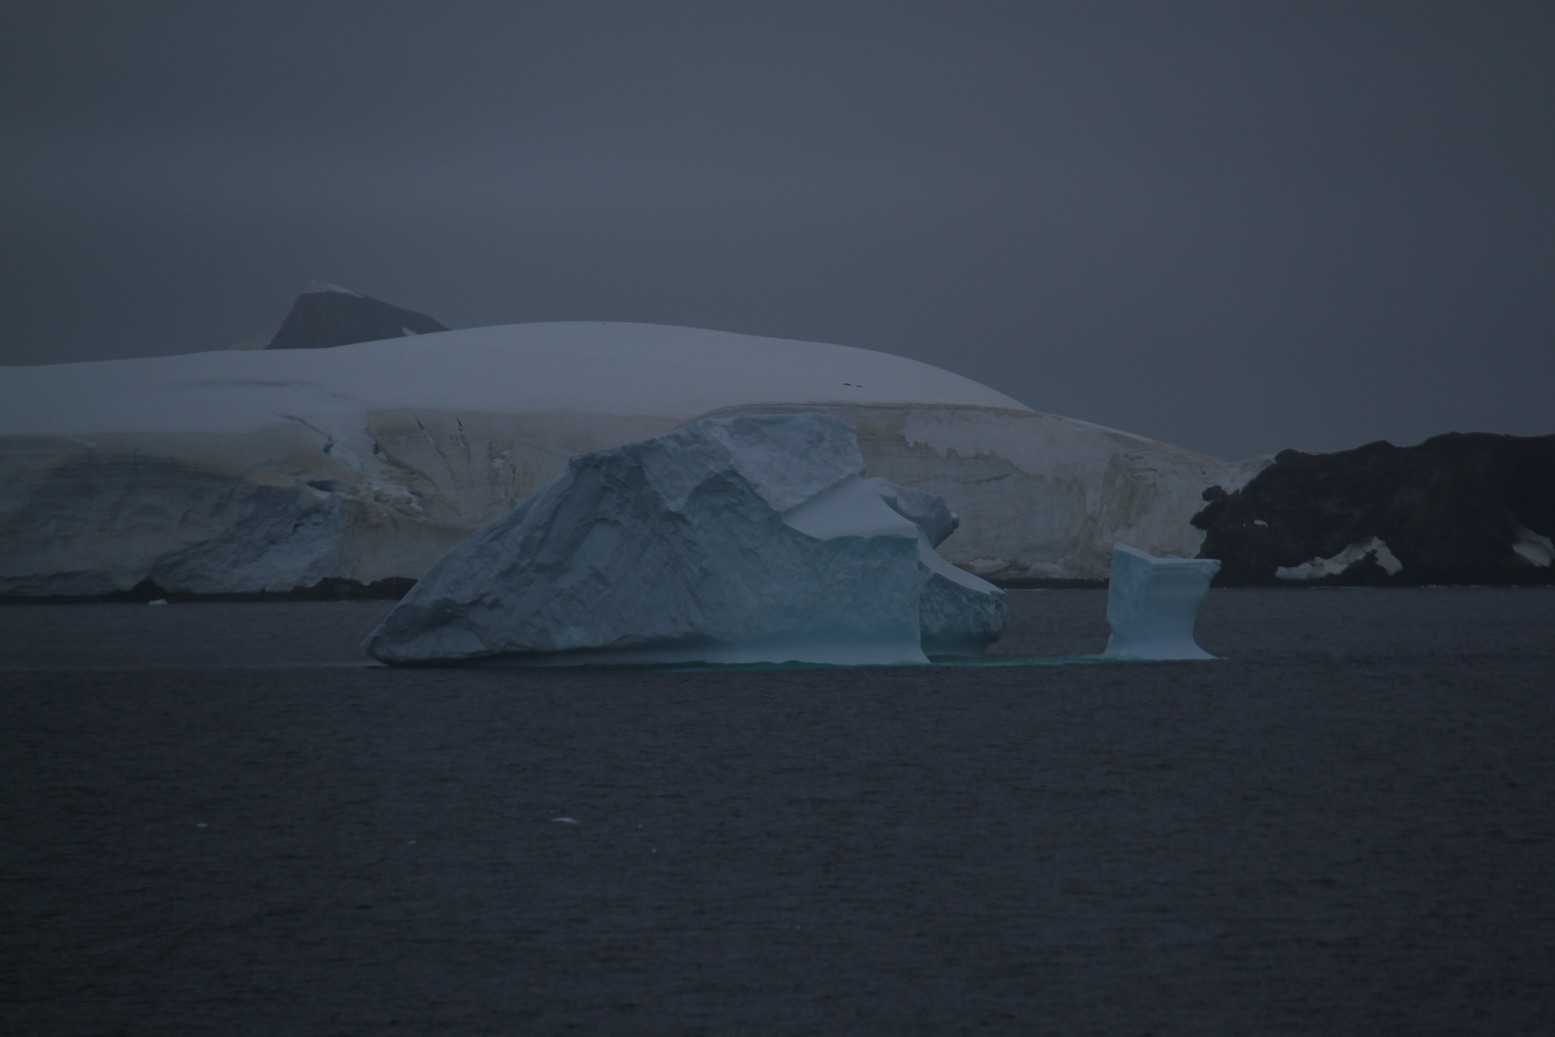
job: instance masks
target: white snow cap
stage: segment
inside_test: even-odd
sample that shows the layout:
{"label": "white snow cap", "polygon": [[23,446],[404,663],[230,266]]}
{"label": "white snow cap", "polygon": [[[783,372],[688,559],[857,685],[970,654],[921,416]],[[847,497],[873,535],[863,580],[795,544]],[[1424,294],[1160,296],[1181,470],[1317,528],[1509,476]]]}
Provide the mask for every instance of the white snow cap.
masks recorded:
{"label": "white snow cap", "polygon": [[672,326],[601,322],[556,322],[497,326],[435,333],[439,347],[430,351],[414,336],[321,349],[230,351],[8,369],[0,384],[0,434],[79,435],[119,432],[240,433],[289,423],[288,415],[307,415],[311,424],[339,438],[356,434],[370,412],[399,408],[452,412],[638,415],[687,420],[719,408],[775,403],[957,404],[1030,411],[1018,401],[972,380],[914,360],[860,348]]}

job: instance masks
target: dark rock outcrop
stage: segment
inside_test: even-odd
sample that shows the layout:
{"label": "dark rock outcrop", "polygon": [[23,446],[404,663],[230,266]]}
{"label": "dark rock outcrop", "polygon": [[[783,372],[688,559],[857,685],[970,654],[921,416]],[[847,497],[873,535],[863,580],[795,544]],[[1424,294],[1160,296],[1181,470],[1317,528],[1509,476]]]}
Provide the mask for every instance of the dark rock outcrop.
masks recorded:
{"label": "dark rock outcrop", "polygon": [[1555,584],[1555,564],[1551,564],[1551,538],[1555,538],[1555,436],[1523,437],[1477,433],[1449,433],[1403,449],[1382,441],[1328,455],[1286,450],[1238,492],[1227,494],[1214,487],[1204,495],[1209,504],[1192,519],[1207,534],[1199,556],[1221,560],[1220,585],[1310,582],[1350,584]]}
{"label": "dark rock outcrop", "polygon": [[284,322],[266,349],[322,348],[450,330],[433,318],[327,283],[315,281],[297,298]]}

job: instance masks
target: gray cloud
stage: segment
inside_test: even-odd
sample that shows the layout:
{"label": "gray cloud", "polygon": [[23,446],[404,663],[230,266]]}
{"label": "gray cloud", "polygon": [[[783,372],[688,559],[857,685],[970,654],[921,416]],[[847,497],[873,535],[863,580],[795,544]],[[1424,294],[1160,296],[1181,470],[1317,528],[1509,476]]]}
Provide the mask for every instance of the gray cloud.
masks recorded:
{"label": "gray cloud", "polygon": [[1144,3],[272,3],[244,6],[157,2],[139,5],[25,3],[4,45],[7,361],[29,363],[217,348],[279,320],[300,285],[322,276],[461,326],[552,319],[647,320],[844,343],[914,356],[992,384],[1034,406],[1230,457],[1284,448],[1337,449],[1379,437],[1407,443],[1446,429],[1548,433],[1555,351],[1555,81],[1545,54],[1553,19],[1540,5]]}

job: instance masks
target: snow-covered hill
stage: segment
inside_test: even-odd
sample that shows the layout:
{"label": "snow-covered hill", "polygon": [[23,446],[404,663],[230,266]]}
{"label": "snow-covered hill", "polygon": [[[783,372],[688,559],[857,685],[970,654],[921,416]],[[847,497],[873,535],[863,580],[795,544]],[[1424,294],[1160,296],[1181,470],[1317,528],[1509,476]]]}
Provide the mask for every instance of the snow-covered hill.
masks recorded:
{"label": "snow-covered hill", "polygon": [[660,434],[704,414],[804,410],[832,414],[856,426],[870,474],[940,494],[961,514],[961,529],[942,546],[945,557],[987,576],[1101,578],[1117,539],[1165,555],[1193,555],[1203,535],[1189,524],[1207,486],[1237,489],[1259,464],[1231,465],[1117,431],[1032,411],[991,388],[926,364],[870,350],[657,325],[570,322],[477,328],[313,350],[228,351],[129,360],[0,369],[0,593],[21,595],[104,594],[149,581],[170,592],[221,593],[292,590],[332,578],[368,583],[391,577],[417,577],[455,543],[545,485],[572,455]]}

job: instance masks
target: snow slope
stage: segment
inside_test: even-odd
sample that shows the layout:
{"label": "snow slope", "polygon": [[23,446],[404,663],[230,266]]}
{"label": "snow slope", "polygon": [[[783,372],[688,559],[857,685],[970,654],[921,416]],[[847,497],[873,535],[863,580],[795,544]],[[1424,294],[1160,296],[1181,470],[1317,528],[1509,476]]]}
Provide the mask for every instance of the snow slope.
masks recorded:
{"label": "snow slope", "polygon": [[103,594],[151,580],[166,590],[210,593],[289,590],[333,577],[363,582],[420,575],[454,544],[550,482],[573,455],[655,436],[708,413],[817,411],[855,426],[869,474],[943,496],[961,516],[961,528],[940,550],[948,559],[987,576],[1104,577],[1113,541],[1124,539],[1158,555],[1192,555],[1203,536],[1188,523],[1209,484],[1235,490],[1256,467],[1230,465],[1113,430],[1035,412],[991,388],[929,365],[871,350],[657,325],[569,322],[478,328],[314,350],[232,351],[0,370],[0,594]]}
{"label": "snow slope", "polygon": [[0,434],[88,435],[115,432],[252,432],[307,415],[321,418],[318,428],[344,438],[356,433],[368,413],[400,408],[432,411],[506,413],[577,412],[682,419],[721,407],[758,403],[808,402],[939,403],[1027,410],[1012,398],[939,368],[877,351],[670,326],[597,322],[559,322],[488,327],[272,355],[235,351],[6,369],[0,388]]}

